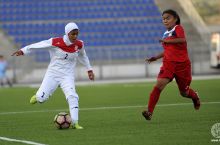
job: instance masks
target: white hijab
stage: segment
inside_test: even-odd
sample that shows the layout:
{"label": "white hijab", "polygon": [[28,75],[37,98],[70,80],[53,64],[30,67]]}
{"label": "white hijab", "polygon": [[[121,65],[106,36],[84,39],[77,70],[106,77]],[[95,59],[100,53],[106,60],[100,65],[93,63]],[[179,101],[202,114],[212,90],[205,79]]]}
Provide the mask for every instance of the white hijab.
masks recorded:
{"label": "white hijab", "polygon": [[77,25],[75,24],[77,23],[71,22],[69,23],[65,26],[65,35],[63,37],[64,41],[66,44],[68,46],[72,44],[72,42],[70,41],[68,36],[69,32],[75,29],[79,29]]}

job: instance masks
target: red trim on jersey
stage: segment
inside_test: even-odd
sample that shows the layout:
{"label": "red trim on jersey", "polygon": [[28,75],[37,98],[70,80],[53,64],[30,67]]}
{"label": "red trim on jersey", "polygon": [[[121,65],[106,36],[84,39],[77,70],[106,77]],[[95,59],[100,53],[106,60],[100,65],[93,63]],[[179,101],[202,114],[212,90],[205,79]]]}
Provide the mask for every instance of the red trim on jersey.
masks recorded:
{"label": "red trim on jersey", "polygon": [[66,45],[63,39],[64,38],[53,38],[52,41],[52,45],[57,47],[61,49],[66,52],[72,53],[76,52],[83,47],[83,42],[79,40],[74,40],[76,41],[72,44],[68,46]]}

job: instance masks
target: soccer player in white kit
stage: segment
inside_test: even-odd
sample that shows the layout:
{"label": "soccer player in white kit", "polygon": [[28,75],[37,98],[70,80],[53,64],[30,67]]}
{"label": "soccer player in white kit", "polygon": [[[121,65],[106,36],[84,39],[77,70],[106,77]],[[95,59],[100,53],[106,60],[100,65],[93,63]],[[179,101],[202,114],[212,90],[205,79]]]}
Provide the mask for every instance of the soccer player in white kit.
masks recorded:
{"label": "soccer player in white kit", "polygon": [[73,21],[65,26],[65,35],[60,38],[53,38],[29,45],[13,53],[12,56],[26,55],[30,53],[34,50],[40,49],[44,49],[49,51],[51,60],[45,75],[42,83],[36,94],[30,99],[30,103],[33,104],[38,103],[36,102],[42,103],[48,99],[57,88],[59,85],[64,93],[67,101],[69,105],[70,115],[72,120],[72,124],[74,129],[83,129],[83,127],[78,124],[78,106],[79,108],[78,102],[79,98],[77,92],[76,94],[74,79],[74,72],[77,60],[83,64],[87,68],[89,80],[94,80],[95,77],[91,66],[88,58],[85,51],[83,41],[77,39],[79,31],[78,27]]}

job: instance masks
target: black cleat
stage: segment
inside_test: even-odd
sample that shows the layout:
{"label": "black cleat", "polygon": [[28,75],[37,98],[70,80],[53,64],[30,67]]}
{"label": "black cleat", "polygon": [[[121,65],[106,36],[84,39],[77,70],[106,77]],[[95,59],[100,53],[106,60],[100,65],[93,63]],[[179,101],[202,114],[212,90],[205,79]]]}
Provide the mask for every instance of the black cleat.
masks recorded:
{"label": "black cleat", "polygon": [[145,118],[147,120],[151,120],[152,116],[152,113],[148,111],[144,110],[142,113],[142,114]]}

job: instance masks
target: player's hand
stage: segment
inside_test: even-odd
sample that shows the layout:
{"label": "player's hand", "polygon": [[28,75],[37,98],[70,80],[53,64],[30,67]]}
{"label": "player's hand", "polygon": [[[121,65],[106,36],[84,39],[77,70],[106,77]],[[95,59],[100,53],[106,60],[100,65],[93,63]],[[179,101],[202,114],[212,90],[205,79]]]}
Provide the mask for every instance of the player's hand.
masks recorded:
{"label": "player's hand", "polygon": [[88,76],[90,80],[94,81],[95,77],[95,76],[92,70],[89,70],[88,72]]}
{"label": "player's hand", "polygon": [[23,51],[19,50],[15,52],[10,56],[19,56],[24,55]]}
{"label": "player's hand", "polygon": [[145,61],[149,63],[150,63],[157,60],[157,58],[155,57],[149,57],[151,58],[146,58]]}

